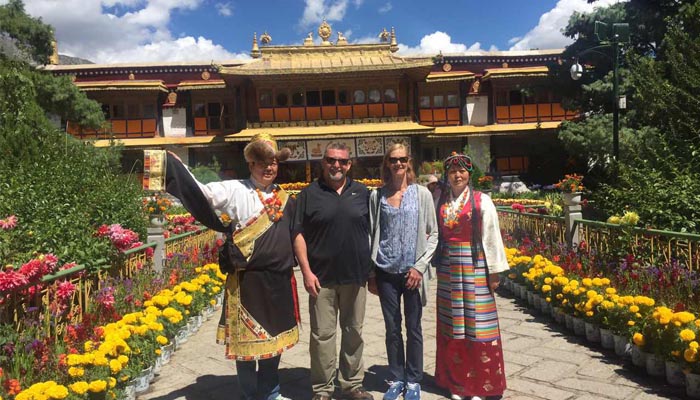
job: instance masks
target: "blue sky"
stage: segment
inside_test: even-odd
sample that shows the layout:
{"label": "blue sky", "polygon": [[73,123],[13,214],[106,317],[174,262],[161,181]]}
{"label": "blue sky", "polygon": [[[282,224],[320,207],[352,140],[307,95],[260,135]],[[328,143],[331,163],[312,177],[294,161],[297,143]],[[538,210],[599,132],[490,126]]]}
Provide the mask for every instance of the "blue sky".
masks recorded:
{"label": "blue sky", "polygon": [[261,1],[239,0],[25,0],[27,12],[54,26],[60,53],[88,59],[98,63],[225,60],[247,58],[251,47],[253,33],[267,31],[272,37],[272,45],[300,44],[310,31],[315,35],[320,21],[325,17],[334,30],[332,41],[339,30],[352,43],[376,42],[378,33],[384,28],[395,27],[401,54],[416,54],[457,53],[469,51],[517,50],[562,48],[571,42],[560,33],[573,11],[590,12],[594,6],[604,6],[619,0],[600,0],[592,6],[584,0],[435,0],[431,1],[367,0],[275,0]]}

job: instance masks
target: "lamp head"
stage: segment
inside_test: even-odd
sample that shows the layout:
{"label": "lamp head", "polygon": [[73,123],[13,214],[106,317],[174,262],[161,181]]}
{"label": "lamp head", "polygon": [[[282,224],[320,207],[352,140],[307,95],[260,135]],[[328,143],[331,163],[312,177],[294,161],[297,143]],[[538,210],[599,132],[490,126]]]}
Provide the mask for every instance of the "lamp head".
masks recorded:
{"label": "lamp head", "polygon": [[582,65],[581,65],[577,62],[571,66],[570,71],[571,78],[574,80],[579,80],[583,75],[584,70]]}

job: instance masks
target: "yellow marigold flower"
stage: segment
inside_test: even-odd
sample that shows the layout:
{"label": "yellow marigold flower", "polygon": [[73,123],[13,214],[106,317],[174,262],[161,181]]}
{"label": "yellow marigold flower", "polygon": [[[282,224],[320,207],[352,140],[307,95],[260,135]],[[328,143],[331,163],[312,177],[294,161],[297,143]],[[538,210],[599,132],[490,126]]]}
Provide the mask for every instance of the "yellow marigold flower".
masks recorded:
{"label": "yellow marigold flower", "polygon": [[109,380],[108,384],[109,388],[114,388],[116,386],[117,382],[117,381],[114,377],[110,377]]}
{"label": "yellow marigold flower", "polygon": [[609,287],[605,289],[606,294],[611,295],[615,294],[617,293],[615,288]]}
{"label": "yellow marigold flower", "polygon": [[629,326],[633,326],[635,325],[635,321],[629,320],[628,319],[627,325]]}
{"label": "yellow marigold flower", "polygon": [[113,359],[109,361],[109,366],[112,374],[116,374],[121,371],[123,367],[121,362],[116,359]]}
{"label": "yellow marigold flower", "polygon": [[548,285],[550,285],[552,282],[552,278],[548,277],[546,279],[545,277],[544,283]]}
{"label": "yellow marigold flower", "polygon": [[698,359],[698,353],[696,350],[692,349],[686,349],[684,352],[684,357],[685,361],[690,362],[696,362]]}
{"label": "yellow marigold flower", "polygon": [[68,395],[69,394],[68,390],[65,386],[61,385],[53,385],[45,391],[45,394],[51,399],[55,399],[60,400],[65,399]]}
{"label": "yellow marigold flower", "polygon": [[107,387],[107,382],[104,380],[94,380],[89,383],[88,390],[93,393],[97,393],[105,391]]}
{"label": "yellow marigold flower", "polygon": [[637,305],[633,305],[629,307],[629,311],[633,313],[635,313],[639,312],[640,309],[639,308]]}
{"label": "yellow marigold flower", "polygon": [[609,286],[611,282],[609,278],[600,278],[602,283],[602,285],[607,286],[608,284]]}
{"label": "yellow marigold flower", "polygon": [[587,311],[586,314],[587,317],[592,317],[594,314],[594,312],[592,311]]}
{"label": "yellow marigold flower", "polygon": [[582,285],[586,287],[591,287],[593,284],[593,282],[591,278],[583,278],[581,282]]}
{"label": "yellow marigold flower", "polygon": [[686,311],[682,311],[674,314],[674,319],[682,324],[688,324],[694,321],[695,319],[695,315],[691,313]]}
{"label": "yellow marigold flower", "polygon": [[82,395],[86,393],[88,389],[89,386],[87,382],[83,381],[79,381],[69,385],[70,390],[77,394],[78,395]]}
{"label": "yellow marigold flower", "polygon": [[67,357],[66,362],[68,366],[72,366],[81,365],[83,361],[83,359],[82,355],[76,354],[69,354]]}
{"label": "yellow marigold flower", "polygon": [[168,340],[167,337],[160,335],[158,335],[156,339],[156,340],[160,345],[164,345],[168,344]]}
{"label": "yellow marigold flower", "polygon": [[700,344],[696,341],[692,341],[688,344],[689,348],[690,348],[697,351],[700,346]]}
{"label": "yellow marigold flower", "polygon": [[694,332],[692,330],[688,329],[684,329],[679,333],[680,339],[686,342],[689,342],[694,340],[696,336]]}
{"label": "yellow marigold flower", "polygon": [[633,341],[637,346],[641,347],[645,345],[645,340],[644,336],[640,333],[635,333],[633,336]]}
{"label": "yellow marigold flower", "polygon": [[551,286],[549,285],[543,285],[541,290],[542,290],[543,293],[546,293],[551,291]]}
{"label": "yellow marigold flower", "polygon": [[84,374],[84,369],[79,367],[70,367],[68,370],[69,375],[72,377],[82,377]]}

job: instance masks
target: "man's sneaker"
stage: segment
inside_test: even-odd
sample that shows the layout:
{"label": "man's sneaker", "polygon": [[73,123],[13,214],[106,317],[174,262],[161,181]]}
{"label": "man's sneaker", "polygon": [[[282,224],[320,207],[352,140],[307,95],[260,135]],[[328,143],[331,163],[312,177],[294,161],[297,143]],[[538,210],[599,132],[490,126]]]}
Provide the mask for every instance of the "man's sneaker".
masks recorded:
{"label": "man's sneaker", "polygon": [[403,394],[405,387],[404,382],[400,381],[396,381],[392,382],[389,382],[389,388],[383,396],[383,400],[397,400]]}
{"label": "man's sneaker", "polygon": [[416,383],[408,383],[407,386],[406,392],[404,398],[406,400],[420,400],[421,396],[421,389],[420,384]]}
{"label": "man's sneaker", "polygon": [[463,400],[465,399],[461,396],[456,394],[451,394],[451,400]]}

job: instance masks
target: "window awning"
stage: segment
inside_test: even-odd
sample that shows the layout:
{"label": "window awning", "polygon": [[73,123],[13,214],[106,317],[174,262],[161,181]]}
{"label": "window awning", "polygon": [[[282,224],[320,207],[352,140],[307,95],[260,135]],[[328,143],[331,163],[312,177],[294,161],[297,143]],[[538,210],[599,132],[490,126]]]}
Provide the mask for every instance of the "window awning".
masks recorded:
{"label": "window awning", "polygon": [[164,137],[142,138],[135,138],[91,140],[86,141],[97,147],[107,147],[113,144],[117,145],[121,145],[125,147],[141,147],[145,148],[152,147],[161,147],[167,145],[176,145],[187,146],[206,145],[214,143],[223,143],[223,136],[195,136],[193,137]]}
{"label": "window awning", "polygon": [[545,77],[549,75],[549,68],[545,66],[539,66],[535,67],[506,68],[485,69],[486,73],[483,77],[483,80],[503,78],[520,77]]}
{"label": "window awning", "polygon": [[201,80],[196,81],[183,81],[179,83],[177,87],[177,91],[197,90],[210,89],[226,89],[226,84],[224,80],[206,80],[208,81]]}
{"label": "window awning", "polygon": [[546,122],[541,122],[506,124],[495,124],[480,126],[465,125],[459,126],[452,126],[436,127],[434,133],[428,136],[428,138],[443,138],[453,136],[489,136],[503,134],[509,134],[517,132],[556,129],[561,125],[562,121],[548,121]]}
{"label": "window awning", "polygon": [[119,81],[109,80],[107,81],[89,81],[75,82],[74,84],[80,89],[84,91],[123,91],[127,90],[136,91],[155,91],[168,92],[167,88],[162,80],[133,80]]}
{"label": "window awning", "polygon": [[238,141],[248,141],[255,135],[261,133],[267,133],[280,140],[313,139],[331,139],[338,138],[398,135],[429,134],[433,133],[435,128],[418,124],[414,122],[388,122],[386,123],[376,123],[354,124],[319,126],[315,126],[272,128],[259,128],[245,129],[240,132],[226,136],[225,139],[227,142]]}
{"label": "window awning", "polygon": [[427,83],[440,82],[454,81],[467,80],[471,80],[475,78],[475,74],[473,72],[465,71],[452,71],[448,72],[438,71],[434,71],[429,74],[425,79]]}

